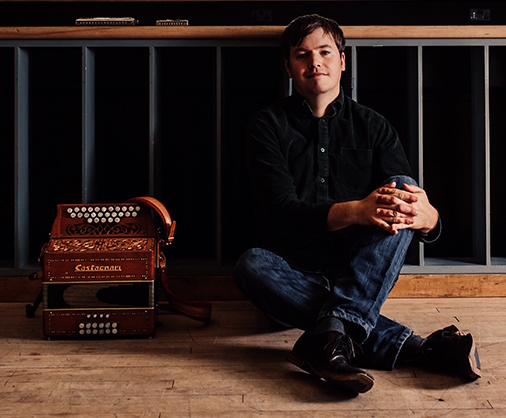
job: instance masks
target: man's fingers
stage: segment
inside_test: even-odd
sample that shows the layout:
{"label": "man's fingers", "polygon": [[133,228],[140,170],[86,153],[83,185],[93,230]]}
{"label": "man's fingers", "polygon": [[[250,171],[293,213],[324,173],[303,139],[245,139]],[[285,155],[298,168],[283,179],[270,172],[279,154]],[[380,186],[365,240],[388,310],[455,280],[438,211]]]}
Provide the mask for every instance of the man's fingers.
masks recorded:
{"label": "man's fingers", "polygon": [[391,206],[396,205],[409,204],[418,202],[418,197],[415,195],[404,193],[400,193],[398,194],[381,194],[377,195],[376,199],[376,203],[380,204],[391,205]]}
{"label": "man's fingers", "polygon": [[378,195],[378,199],[388,199],[383,201],[386,203],[388,202],[391,203],[394,201],[388,201],[389,198],[396,198],[401,200],[407,203],[413,203],[418,201],[417,193],[423,192],[423,190],[416,186],[405,184],[403,186],[405,190],[398,189],[394,187],[391,187],[391,185],[396,183],[391,183],[391,184],[383,186],[377,189]]}
{"label": "man's fingers", "polygon": [[377,226],[381,228],[390,233],[395,234],[397,233],[391,224],[382,220],[377,219],[375,223],[376,225]]}
{"label": "man's fingers", "polygon": [[410,225],[412,225],[414,222],[413,216],[417,216],[413,208],[407,207],[408,209],[404,211],[400,212],[391,209],[381,208],[376,208],[376,214],[384,221],[390,224],[395,223],[395,224],[400,223]]}
{"label": "man's fingers", "polygon": [[415,185],[405,183],[404,185],[403,183],[403,188],[408,191],[412,193],[416,193],[423,192],[423,189]]}

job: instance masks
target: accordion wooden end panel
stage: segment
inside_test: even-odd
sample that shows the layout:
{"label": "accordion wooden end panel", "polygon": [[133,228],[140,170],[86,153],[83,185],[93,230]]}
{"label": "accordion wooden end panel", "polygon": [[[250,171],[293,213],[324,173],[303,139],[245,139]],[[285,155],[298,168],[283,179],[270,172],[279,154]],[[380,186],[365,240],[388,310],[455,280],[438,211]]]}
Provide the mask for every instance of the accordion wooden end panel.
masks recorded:
{"label": "accordion wooden end panel", "polygon": [[154,334],[156,319],[156,274],[159,258],[159,239],[149,207],[137,204],[125,203],[121,204],[71,205],[58,205],[58,212],[52,228],[50,240],[43,248],[41,258],[43,273],[43,327],[45,337],[80,337],[84,338],[134,336],[150,336]]}

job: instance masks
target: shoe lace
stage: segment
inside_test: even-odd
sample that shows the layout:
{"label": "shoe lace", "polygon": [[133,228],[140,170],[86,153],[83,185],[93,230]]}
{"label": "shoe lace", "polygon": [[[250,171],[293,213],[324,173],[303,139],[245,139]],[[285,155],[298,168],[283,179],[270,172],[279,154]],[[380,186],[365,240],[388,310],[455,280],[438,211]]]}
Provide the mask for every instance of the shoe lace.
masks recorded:
{"label": "shoe lace", "polygon": [[458,331],[443,330],[442,334],[441,332],[441,337],[445,339],[456,339],[460,338],[465,335],[462,332]]}
{"label": "shoe lace", "polygon": [[441,333],[441,337],[445,339],[452,339],[456,337],[456,335],[449,331],[445,330]]}
{"label": "shoe lace", "polygon": [[329,341],[324,348],[325,351],[333,356],[340,355],[345,355],[349,360],[353,359],[356,355],[356,349],[361,352],[361,347],[353,342],[351,338],[344,334],[340,334],[329,338]]}

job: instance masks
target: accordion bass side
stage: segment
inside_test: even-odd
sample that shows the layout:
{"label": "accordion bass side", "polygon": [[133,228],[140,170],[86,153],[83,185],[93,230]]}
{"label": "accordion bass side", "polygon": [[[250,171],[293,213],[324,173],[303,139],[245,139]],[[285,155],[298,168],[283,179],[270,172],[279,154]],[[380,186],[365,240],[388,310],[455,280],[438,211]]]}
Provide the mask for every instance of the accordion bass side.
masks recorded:
{"label": "accordion bass side", "polygon": [[[57,213],[48,243],[42,248],[41,261],[43,273],[42,291],[44,334],[47,338],[55,337],[148,336],[154,334],[156,318],[156,278],[161,255],[159,247],[172,242],[175,224],[161,203],[150,197],[140,197],[118,204],[61,204],[57,206]],[[163,231],[156,227],[152,212],[157,211],[163,221]]]}

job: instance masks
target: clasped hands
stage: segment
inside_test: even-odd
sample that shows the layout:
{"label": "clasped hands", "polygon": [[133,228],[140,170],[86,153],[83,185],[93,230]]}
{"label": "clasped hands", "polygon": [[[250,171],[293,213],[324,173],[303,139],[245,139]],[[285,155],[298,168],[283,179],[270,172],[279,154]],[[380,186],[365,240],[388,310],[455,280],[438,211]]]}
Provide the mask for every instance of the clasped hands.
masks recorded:
{"label": "clasped hands", "polygon": [[438,212],[429,202],[427,195],[423,189],[414,185],[404,184],[402,189],[398,189],[395,182],[391,182],[380,187],[374,191],[362,201],[366,216],[369,220],[365,223],[371,223],[380,227],[388,231],[393,234],[397,234],[399,230],[410,228],[426,233],[430,231],[436,227],[438,219]]}

